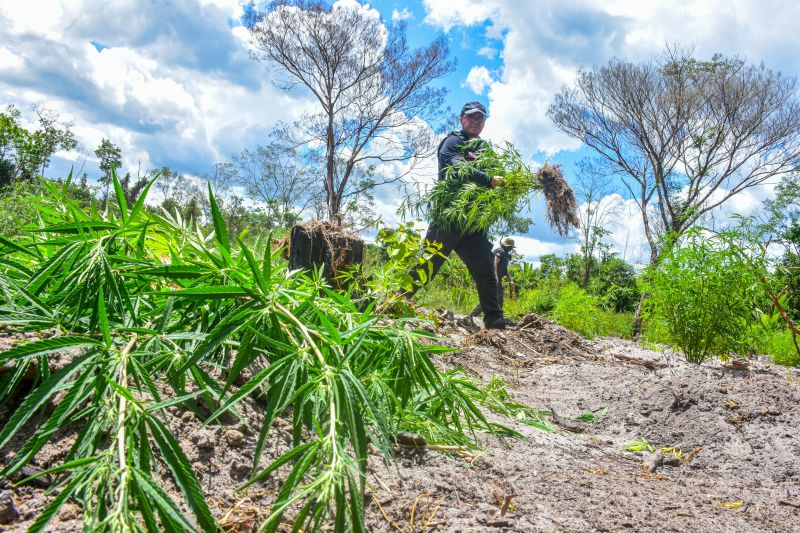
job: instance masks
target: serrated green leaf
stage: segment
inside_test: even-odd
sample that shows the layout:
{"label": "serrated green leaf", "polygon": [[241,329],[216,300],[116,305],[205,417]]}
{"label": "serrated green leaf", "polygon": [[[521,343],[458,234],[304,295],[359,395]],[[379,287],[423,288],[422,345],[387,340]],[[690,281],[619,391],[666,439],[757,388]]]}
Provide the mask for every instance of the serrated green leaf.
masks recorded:
{"label": "serrated green leaf", "polygon": [[133,467],[132,472],[137,485],[147,496],[160,511],[165,514],[174,522],[181,525],[185,531],[196,531],[196,528],[188,522],[179,508],[169,495],[162,488],[152,481],[149,474]]}
{"label": "serrated green leaf", "polygon": [[129,275],[152,276],[164,277],[172,279],[189,279],[198,278],[209,274],[210,270],[208,267],[195,265],[161,265],[163,266],[141,268],[131,271]]}
{"label": "serrated green leaf", "polygon": [[111,170],[112,180],[116,198],[123,223],[127,221],[128,217],[128,206],[124,191],[120,183],[116,173],[115,165],[112,165]]}
{"label": "serrated green leaf", "polygon": [[152,435],[160,450],[164,461],[169,468],[188,505],[192,511],[202,529],[207,532],[216,532],[218,526],[209,508],[191,465],[175,439],[167,428],[154,417],[147,417],[147,423]]}
{"label": "serrated green leaf", "polygon": [[173,405],[177,405],[201,395],[205,391],[199,390],[197,391],[152,404],[148,406],[146,410],[149,412],[153,412]]}
{"label": "serrated green leaf", "polygon": [[64,350],[66,348],[73,348],[89,346],[103,346],[103,343],[92,338],[84,337],[66,336],[32,342],[20,345],[0,353],[0,362],[15,360],[24,359],[56,352]]}
{"label": "serrated green leaf", "polygon": [[16,433],[38,410],[50,397],[61,390],[68,379],[83,366],[94,360],[92,355],[77,358],[59,370],[48,380],[29,394],[7,422],[0,434],[0,448],[6,445]]}
{"label": "serrated green leaf", "polygon": [[112,341],[108,316],[106,311],[104,290],[100,286],[97,299],[97,312],[99,325],[104,339],[106,348],[108,348],[112,345]]}
{"label": "serrated green leaf", "polygon": [[93,220],[91,221],[77,222],[54,225],[37,229],[36,232],[59,233],[65,233],[69,234],[80,233],[86,231],[94,231],[115,230],[120,228],[118,223]]}
{"label": "serrated green leaf", "polygon": [[155,294],[185,298],[210,299],[216,299],[237,298],[246,296],[250,296],[250,292],[244,288],[228,286],[205,286],[186,289],[169,291],[159,291],[152,293]]}
{"label": "serrated green leaf", "polygon": [[134,221],[139,213],[143,208],[148,194],[151,187],[160,175],[161,174],[157,173],[147,184],[143,189],[138,198],[132,209],[130,214],[129,221]]}
{"label": "serrated green leaf", "polygon": [[236,393],[230,397],[209,417],[209,422],[215,419],[228,409],[268,380],[274,374],[282,370],[284,365],[288,364],[288,359],[284,359],[270,365],[259,372],[238,389]]}
{"label": "serrated green leaf", "polygon": [[0,244],[1,244],[16,251],[33,257],[39,259],[41,258],[41,255],[35,247],[29,249],[18,244],[4,236],[0,235]]}
{"label": "serrated green leaf", "polygon": [[219,208],[210,183],[208,184],[209,202],[211,210],[216,240],[224,250],[230,252],[230,242],[225,222]]}
{"label": "serrated green leaf", "polygon": [[247,246],[246,243],[239,239],[240,250],[244,255],[256,282],[262,292],[266,292],[270,289],[266,279],[262,276],[262,270],[259,266],[258,263],[250,250]]}
{"label": "serrated green leaf", "polygon": [[94,456],[92,457],[88,457],[72,460],[55,467],[38,472],[36,474],[23,479],[15,483],[16,486],[24,485],[37,478],[48,475],[62,472],[70,470],[93,463],[99,460],[101,457]]}

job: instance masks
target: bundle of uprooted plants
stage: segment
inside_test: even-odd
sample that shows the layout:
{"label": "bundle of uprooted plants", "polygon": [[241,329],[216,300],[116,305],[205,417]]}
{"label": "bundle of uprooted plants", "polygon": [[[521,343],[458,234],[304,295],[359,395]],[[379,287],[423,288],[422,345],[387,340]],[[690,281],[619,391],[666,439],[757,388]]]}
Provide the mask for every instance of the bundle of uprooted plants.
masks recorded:
{"label": "bundle of uprooted plants", "polygon": [[[538,172],[533,172],[523,160],[520,153],[508,142],[501,149],[477,139],[470,141],[479,155],[474,161],[466,161],[448,169],[445,179],[438,182],[427,197],[429,219],[440,227],[457,229],[464,232],[487,231],[503,221],[511,221],[531,203],[533,193],[539,192],[544,194],[547,205],[547,221],[564,237],[571,228],[579,227],[576,202],[573,192],[564,178],[559,166],[547,164],[540,168]],[[501,176],[505,179],[502,187],[488,188],[469,180],[468,175],[476,168],[489,176]]]}
{"label": "bundle of uprooted plants", "polygon": [[[513,431],[487,421],[479,406],[512,415],[519,410],[496,391],[480,388],[457,372],[438,372],[430,356],[448,349],[433,344],[426,333],[354,305],[348,295],[331,290],[318,277],[290,271],[268,237],[249,243],[231,241],[214,197],[210,194],[211,218],[208,231],[175,215],[151,212],[144,204],[150,184],[132,208],[114,176],[117,203],[110,214],[84,211],[55,184],[44,181],[40,224],[19,241],[0,238],[0,320],[6,334],[35,332],[40,338],[0,353],[0,404],[10,409],[8,418],[0,421],[0,449],[29,434],[0,474],[15,481],[48,442],[65,429],[76,437],[62,461],[34,475],[52,477],[50,502],[29,530],[42,531],[68,499],[83,508],[85,526],[90,530],[218,531],[219,525],[187,457],[169,427],[167,407],[179,405],[209,414],[206,424],[221,424],[222,414],[259,429],[250,479],[241,489],[257,487],[269,477],[286,474],[262,530],[274,530],[288,519],[296,530],[318,530],[324,523],[337,531],[364,531],[364,497],[369,444],[391,460],[393,436],[405,431],[419,433],[429,442],[472,447],[476,430],[509,435]],[[259,465],[278,418],[290,419],[294,434],[292,448],[262,470]],[[262,418],[245,419],[236,405],[249,396],[265,403]],[[177,500],[181,495],[191,515],[184,515]],[[162,479],[172,479],[180,494],[165,486]],[[57,366],[49,360],[54,353],[61,354]],[[525,410],[531,424],[542,422]]]}

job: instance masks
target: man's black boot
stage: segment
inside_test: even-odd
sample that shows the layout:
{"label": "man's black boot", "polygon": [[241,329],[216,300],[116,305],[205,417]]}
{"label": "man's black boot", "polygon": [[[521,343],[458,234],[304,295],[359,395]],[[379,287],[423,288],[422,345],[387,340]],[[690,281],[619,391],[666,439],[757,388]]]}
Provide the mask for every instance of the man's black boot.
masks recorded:
{"label": "man's black boot", "polygon": [[486,325],[486,329],[494,329],[501,330],[505,329],[509,327],[515,327],[519,324],[505,317],[501,317],[497,319]]}

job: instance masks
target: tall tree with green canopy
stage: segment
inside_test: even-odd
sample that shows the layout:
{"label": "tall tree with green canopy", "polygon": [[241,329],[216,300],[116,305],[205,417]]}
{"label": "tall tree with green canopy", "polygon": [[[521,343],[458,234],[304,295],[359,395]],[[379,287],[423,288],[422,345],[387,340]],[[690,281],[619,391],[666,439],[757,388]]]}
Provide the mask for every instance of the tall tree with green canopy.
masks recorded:
{"label": "tall tree with green canopy", "polygon": [[58,112],[41,107],[34,108],[38,116],[39,129],[30,131],[21,125],[22,114],[14,105],[9,105],[4,113],[0,113],[0,186],[8,185],[17,179],[34,180],[37,175],[43,175],[53,154],[61,150],[74,150],[78,144],[74,134],[70,130],[71,124],[60,122]]}
{"label": "tall tree with green canopy", "polygon": [[112,175],[114,171],[122,166],[122,162],[121,149],[106,138],[103,138],[99,146],[95,151],[95,155],[100,159],[100,168],[103,174],[98,181],[105,186],[103,202],[106,206],[108,204],[109,190],[112,180]]}
{"label": "tall tree with green canopy", "polygon": [[777,265],[776,276],[783,288],[783,293],[787,312],[795,322],[800,322],[800,173],[796,172],[783,176],[775,189],[775,197],[764,202],[764,209],[763,214],[767,216],[761,227],[770,237],[774,241],[783,246],[784,250],[783,256]]}

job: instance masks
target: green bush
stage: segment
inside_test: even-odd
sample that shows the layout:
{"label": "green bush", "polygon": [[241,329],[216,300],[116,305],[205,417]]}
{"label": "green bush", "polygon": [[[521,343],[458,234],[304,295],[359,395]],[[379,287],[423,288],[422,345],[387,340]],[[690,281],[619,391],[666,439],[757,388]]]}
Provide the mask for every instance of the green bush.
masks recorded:
{"label": "green bush", "polygon": [[528,314],[532,312],[539,312],[536,310],[538,298],[541,292],[539,289],[520,290],[520,293],[514,297],[506,296],[504,303],[504,312],[506,316],[517,318]]}
{"label": "green bush", "polygon": [[774,363],[786,366],[800,366],[800,356],[797,352],[793,342],[791,332],[787,330],[783,330],[775,333],[767,339],[766,346],[766,351],[771,357]]}
{"label": "green bush", "polygon": [[556,280],[546,280],[539,286],[535,288],[527,290],[523,290],[517,295],[513,297],[506,292],[506,296],[504,304],[504,310],[506,315],[512,317],[521,317],[531,313],[536,313],[542,315],[547,315],[551,313],[559,300],[561,291],[560,283]]}
{"label": "green bush", "polygon": [[466,267],[459,257],[453,252],[432,281],[420,289],[415,298],[420,305],[432,309],[443,306],[456,313],[463,314],[469,313],[478,303],[478,297],[474,283]]}
{"label": "green bush", "polygon": [[651,271],[651,297],[647,302],[664,323],[670,340],[682,350],[688,362],[701,363],[713,355],[725,355],[731,353],[741,353],[747,350],[746,334],[760,289],[758,279],[746,261],[745,251],[737,233],[716,233],[695,229],[687,233],[684,239],[664,252],[657,267]]}
{"label": "green bush", "polygon": [[[788,366],[800,366],[800,355],[795,347],[791,333],[785,326],[784,320],[775,308],[769,313],[760,311],[755,314],[757,318],[748,330],[748,340],[757,353],[770,355],[774,363]],[[786,309],[786,295],[779,299],[781,305]]]}
{"label": "green bush", "polygon": [[442,306],[458,314],[467,314],[473,310],[479,302],[475,287],[469,288],[458,287],[448,288],[434,285],[430,285],[420,290],[415,299],[421,306],[431,309],[435,309]]}
{"label": "green bush", "polygon": [[0,189],[0,236],[12,237],[21,235],[23,227],[36,222],[38,215],[34,202],[29,201],[35,196],[39,195],[40,189],[34,182],[21,180]]}
{"label": "green bush", "polygon": [[629,312],[625,313],[619,313],[611,311],[601,311],[598,317],[598,335],[622,338],[627,339],[631,338],[633,319],[633,313]]}
{"label": "green bush", "polygon": [[561,295],[552,312],[553,319],[559,324],[588,338],[592,338],[598,332],[600,310],[598,298],[588,293],[574,284],[570,284],[562,288]]}
{"label": "green bush", "polygon": [[663,345],[671,345],[672,343],[669,331],[666,322],[659,316],[650,314],[644,322],[640,339],[648,343]]}

